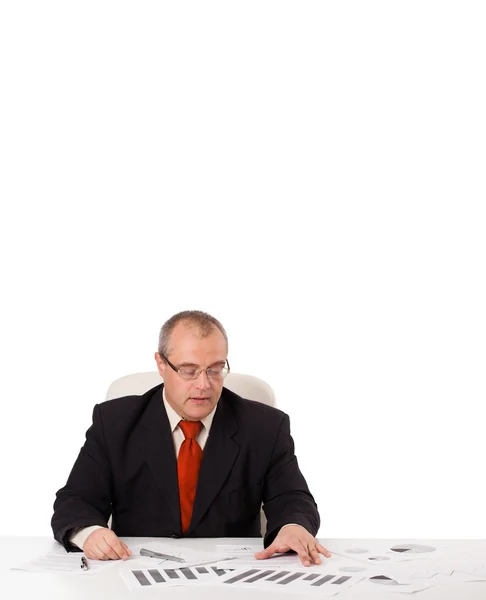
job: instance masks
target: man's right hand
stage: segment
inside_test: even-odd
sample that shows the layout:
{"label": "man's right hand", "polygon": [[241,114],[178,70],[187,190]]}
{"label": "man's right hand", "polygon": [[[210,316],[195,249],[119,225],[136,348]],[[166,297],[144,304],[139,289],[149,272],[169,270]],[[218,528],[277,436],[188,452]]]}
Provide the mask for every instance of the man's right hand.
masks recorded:
{"label": "man's right hand", "polygon": [[132,553],[128,547],[111,529],[105,528],[99,528],[92,532],[86,539],[83,546],[83,550],[86,556],[91,559],[102,560],[116,560],[120,559],[125,560],[129,558]]}

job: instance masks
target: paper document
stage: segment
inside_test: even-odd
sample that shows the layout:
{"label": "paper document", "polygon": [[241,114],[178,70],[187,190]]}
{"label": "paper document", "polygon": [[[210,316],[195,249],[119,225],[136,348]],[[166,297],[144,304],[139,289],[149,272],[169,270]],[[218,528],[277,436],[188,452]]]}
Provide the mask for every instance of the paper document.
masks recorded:
{"label": "paper document", "polygon": [[[129,560],[130,568],[139,567],[163,566],[163,568],[170,568],[175,569],[183,567],[189,567],[212,563],[225,558],[219,553],[193,549],[186,546],[165,543],[157,541],[158,542],[150,542],[140,545],[131,548],[133,555]],[[184,559],[184,563],[153,557],[140,556],[140,551],[142,548]]]}
{"label": "paper document", "polygon": [[111,567],[120,561],[106,561],[87,559],[88,570],[81,569],[81,557],[85,555],[81,553],[64,553],[50,552],[50,553],[32,560],[13,568],[13,570],[34,571],[62,571],[82,575],[92,575],[97,573],[101,570]]}
{"label": "paper document", "polygon": [[407,593],[413,594],[430,587],[430,583],[422,580],[417,580],[410,583],[401,583],[389,577],[383,575],[364,580],[359,586],[367,587],[370,589],[386,588],[386,592]]}
{"label": "paper document", "polygon": [[259,545],[237,546],[239,545],[217,545],[217,553],[224,557],[228,560],[216,562],[218,567],[228,567],[240,569],[244,568],[267,569],[274,569],[278,568],[285,569],[292,571],[298,571],[304,569],[309,572],[314,571],[323,573],[327,573],[340,568],[348,570],[348,573],[358,573],[362,576],[370,576],[379,573],[374,569],[375,565],[369,565],[357,562],[343,556],[333,556],[329,558],[321,556],[321,564],[317,565],[313,564],[308,567],[304,567],[299,557],[296,553],[283,553],[275,554],[271,557],[267,559],[255,559],[254,554],[260,551],[264,548]]}
{"label": "paper document", "polygon": [[216,584],[223,586],[241,587],[247,590],[256,589],[293,594],[300,593],[332,596],[360,582],[362,577],[358,575],[348,574],[340,574],[335,571],[328,574],[316,572],[310,572],[308,568],[303,567],[298,571],[270,567],[266,568],[254,568],[239,570],[221,578]]}
{"label": "paper document", "polygon": [[413,543],[393,544],[388,544],[382,541],[367,542],[366,544],[350,544],[343,540],[339,545],[335,545],[328,548],[331,553],[345,556],[361,562],[365,562],[369,564],[381,564],[402,562],[410,560],[425,560],[438,558],[444,555],[444,550],[430,544]]}
{"label": "paper document", "polygon": [[159,565],[153,567],[140,569],[124,568],[119,571],[122,578],[127,585],[131,590],[143,588],[148,589],[156,587],[163,588],[177,586],[186,586],[212,584],[217,583],[218,580],[232,571],[223,569],[219,569],[214,566],[206,566],[170,568],[165,568]]}

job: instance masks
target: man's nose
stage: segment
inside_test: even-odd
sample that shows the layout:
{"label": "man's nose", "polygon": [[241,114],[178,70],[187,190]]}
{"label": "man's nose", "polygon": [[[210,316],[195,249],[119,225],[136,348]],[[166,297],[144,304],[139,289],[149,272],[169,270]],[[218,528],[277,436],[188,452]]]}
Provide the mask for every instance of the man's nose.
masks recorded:
{"label": "man's nose", "polygon": [[199,389],[206,389],[210,388],[210,381],[206,371],[202,370],[198,377],[196,381],[196,387]]}

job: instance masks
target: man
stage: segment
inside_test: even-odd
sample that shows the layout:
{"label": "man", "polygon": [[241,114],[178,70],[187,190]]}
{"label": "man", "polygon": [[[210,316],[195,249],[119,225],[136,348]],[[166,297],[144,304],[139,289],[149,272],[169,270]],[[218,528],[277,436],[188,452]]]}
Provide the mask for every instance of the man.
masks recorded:
{"label": "man", "polygon": [[[54,536],[68,551],[82,549],[90,559],[127,559],[132,552],[118,536],[179,537],[252,537],[260,535],[260,508],[263,503],[268,525],[263,550],[255,556],[266,559],[276,552],[296,551],[304,565],[321,562],[319,555],[331,556],[315,539],[320,522],[317,507],[297,464],[287,415],[273,407],[241,398],[222,386],[229,370],[227,334],[218,319],[199,311],[185,311],[170,318],[162,327],[155,359],[164,383],[142,395],[119,398],[95,406],[92,425],[66,484],[57,494],[52,521]],[[111,514],[112,530],[106,527]]]}

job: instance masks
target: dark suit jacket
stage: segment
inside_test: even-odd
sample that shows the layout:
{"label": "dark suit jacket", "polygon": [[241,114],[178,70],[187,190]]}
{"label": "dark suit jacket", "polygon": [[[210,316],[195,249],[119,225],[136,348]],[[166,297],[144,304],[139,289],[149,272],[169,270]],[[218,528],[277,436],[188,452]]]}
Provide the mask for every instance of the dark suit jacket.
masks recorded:
{"label": "dark suit jacket", "polygon": [[[67,541],[73,528],[95,525],[106,527],[111,513],[113,518],[112,529],[120,536],[182,537],[178,495],[177,464],[169,422],[162,398],[162,384],[139,396],[127,396],[95,405],[92,424],[65,486],[57,494],[52,521],[54,536],[68,550],[78,550]],[[280,410],[260,403],[244,399],[224,387],[203,453],[192,519],[186,537],[256,537],[261,535],[259,513],[262,501],[268,522],[264,544],[268,546],[284,524],[295,523],[303,526],[315,536],[320,522],[316,504],[299,469],[291,436],[288,416]]]}

